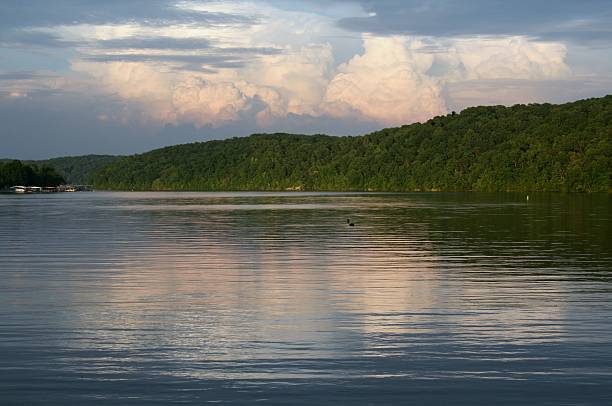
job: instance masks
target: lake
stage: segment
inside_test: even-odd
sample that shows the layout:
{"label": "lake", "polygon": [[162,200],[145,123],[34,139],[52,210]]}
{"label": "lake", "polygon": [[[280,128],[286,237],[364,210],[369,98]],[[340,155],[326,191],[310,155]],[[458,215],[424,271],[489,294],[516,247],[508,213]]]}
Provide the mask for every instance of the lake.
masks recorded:
{"label": "lake", "polygon": [[433,193],[395,194],[271,193],[126,193],[92,192],[0,197],[0,405],[149,404],[289,404],[322,405],[457,404],[612,405],[612,195],[557,194],[519,194]]}

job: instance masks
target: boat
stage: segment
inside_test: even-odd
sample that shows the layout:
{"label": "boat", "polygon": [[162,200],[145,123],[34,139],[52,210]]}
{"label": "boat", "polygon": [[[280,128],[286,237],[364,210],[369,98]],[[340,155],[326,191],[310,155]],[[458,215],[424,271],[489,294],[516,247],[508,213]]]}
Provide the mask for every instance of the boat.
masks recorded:
{"label": "boat", "polygon": [[9,189],[14,193],[18,193],[20,194],[27,193],[27,187],[25,186],[13,186]]}

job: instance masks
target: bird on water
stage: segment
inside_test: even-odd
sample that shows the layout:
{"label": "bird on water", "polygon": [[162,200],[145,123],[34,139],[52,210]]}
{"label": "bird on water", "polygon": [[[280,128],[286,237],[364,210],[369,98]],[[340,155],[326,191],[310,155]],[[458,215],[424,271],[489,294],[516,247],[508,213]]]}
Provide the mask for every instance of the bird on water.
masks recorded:
{"label": "bird on water", "polygon": [[352,227],[356,226],[355,225],[355,224],[350,221],[350,219],[347,219],[347,224]]}

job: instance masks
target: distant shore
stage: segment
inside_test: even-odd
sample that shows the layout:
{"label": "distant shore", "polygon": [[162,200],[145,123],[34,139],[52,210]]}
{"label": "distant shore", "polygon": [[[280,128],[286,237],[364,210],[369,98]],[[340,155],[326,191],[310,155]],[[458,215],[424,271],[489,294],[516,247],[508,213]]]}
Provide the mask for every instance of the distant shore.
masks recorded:
{"label": "distant shore", "polygon": [[[255,134],[250,136],[171,146],[131,156],[113,156],[91,155],[79,157],[67,157],[26,163],[32,165],[31,176],[25,174],[0,182],[0,187],[24,184],[24,179],[50,177],[44,166],[51,166],[63,180],[54,181],[76,184],[89,183],[99,190],[140,191],[306,191],[439,192],[469,191],[484,192],[567,192],[612,193],[612,95],[558,105],[542,104],[473,107],[456,114],[435,117],[425,122],[385,129],[364,136],[340,137],[323,135],[277,134]],[[15,162],[3,163],[7,174],[13,175],[20,164]]]}

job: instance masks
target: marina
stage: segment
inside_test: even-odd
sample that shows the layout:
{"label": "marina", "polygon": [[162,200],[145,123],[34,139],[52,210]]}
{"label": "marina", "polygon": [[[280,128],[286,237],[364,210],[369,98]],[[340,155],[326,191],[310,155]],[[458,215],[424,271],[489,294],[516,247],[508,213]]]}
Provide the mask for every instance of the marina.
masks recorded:
{"label": "marina", "polygon": [[90,185],[69,185],[47,186],[43,187],[39,186],[30,186],[16,185],[4,190],[0,191],[1,193],[24,194],[52,193],[73,192],[80,192],[93,191],[93,187]]}

